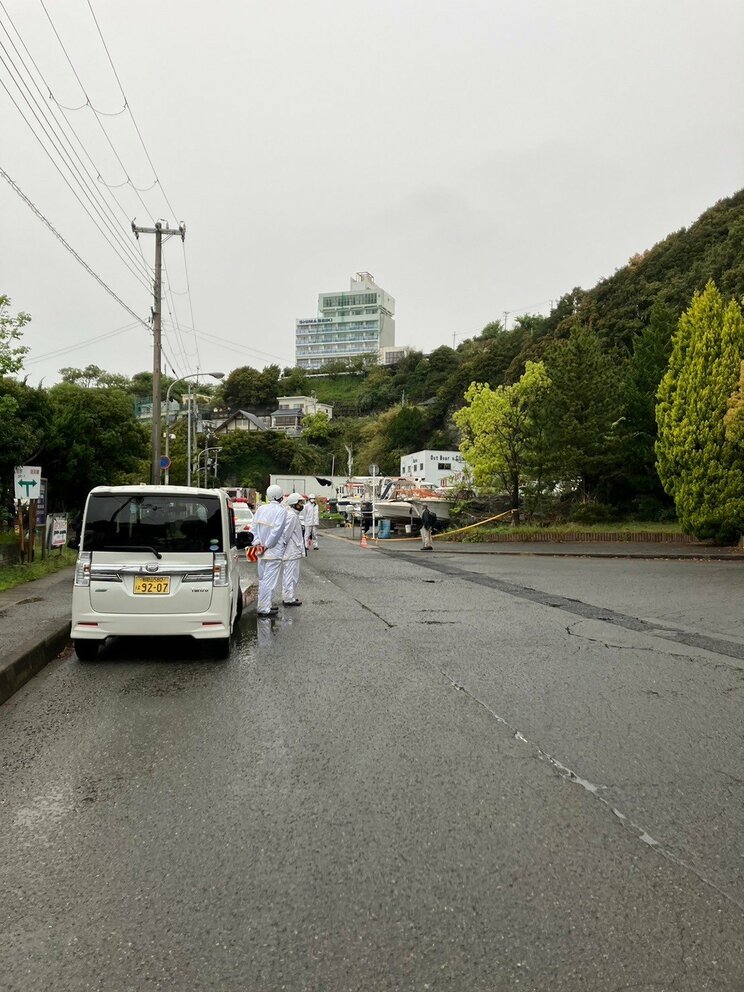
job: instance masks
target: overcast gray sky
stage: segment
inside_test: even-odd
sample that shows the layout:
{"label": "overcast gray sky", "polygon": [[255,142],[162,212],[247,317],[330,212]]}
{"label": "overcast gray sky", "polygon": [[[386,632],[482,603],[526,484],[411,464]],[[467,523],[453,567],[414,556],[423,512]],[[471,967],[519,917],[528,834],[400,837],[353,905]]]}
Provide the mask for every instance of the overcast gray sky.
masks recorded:
{"label": "overcast gray sky", "polygon": [[[744,185],[744,138],[742,134],[744,3],[727,0],[210,0],[1,0],[0,78],[29,119],[34,117],[13,81],[23,77],[43,107],[76,129],[90,159],[92,198],[105,197],[123,239],[135,245],[134,268],[153,261],[153,237],[133,242],[128,220],[151,226],[153,217],[187,223],[186,252],[175,238],[164,249],[171,289],[164,309],[166,354],[177,372],[294,363],[294,320],[315,314],[318,292],[345,288],[352,273],[367,269],[396,300],[397,342],[428,350],[473,334],[504,313],[548,313],[550,302],[577,285],[587,288]],[[89,276],[4,180],[0,180],[0,290],[34,318],[25,335],[29,381],[53,383],[61,366],[94,364],[127,374],[151,367],[151,337],[141,325],[101,338],[134,320]],[[0,165],[76,251],[136,314],[148,318],[152,298],[78,203],[45,152],[53,143],[34,119],[37,140],[2,86]],[[89,102],[102,114],[121,111],[124,101],[91,13],[92,8],[161,185],[137,195],[126,180],[145,190],[155,178],[129,114],[97,117],[89,108],[61,112]],[[41,100],[23,66],[27,65],[44,92]],[[54,26],[86,92],[78,81],[53,30]]]}

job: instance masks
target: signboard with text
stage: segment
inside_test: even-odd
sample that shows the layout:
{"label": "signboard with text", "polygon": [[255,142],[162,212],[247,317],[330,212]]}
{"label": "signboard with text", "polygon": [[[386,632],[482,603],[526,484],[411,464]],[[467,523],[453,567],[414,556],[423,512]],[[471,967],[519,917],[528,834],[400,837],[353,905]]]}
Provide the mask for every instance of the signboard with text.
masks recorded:
{"label": "signboard with text", "polygon": [[40,483],[37,507],[36,524],[38,528],[46,525],[47,517],[47,494],[48,480],[45,478],[41,478]]}
{"label": "signboard with text", "polygon": [[65,547],[67,540],[67,520],[65,516],[53,516],[51,520],[51,524],[50,547],[55,548]]}
{"label": "signboard with text", "polygon": [[41,487],[41,466],[17,466],[14,471],[14,491],[16,500],[38,500]]}

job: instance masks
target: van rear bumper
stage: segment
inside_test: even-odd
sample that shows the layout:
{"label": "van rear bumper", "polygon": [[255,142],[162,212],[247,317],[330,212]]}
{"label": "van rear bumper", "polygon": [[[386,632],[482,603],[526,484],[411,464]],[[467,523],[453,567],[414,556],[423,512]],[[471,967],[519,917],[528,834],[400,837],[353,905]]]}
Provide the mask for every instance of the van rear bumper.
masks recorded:
{"label": "van rear bumper", "polygon": [[223,616],[216,612],[192,614],[147,615],[105,614],[92,612],[74,617],[71,627],[71,638],[75,640],[101,640],[113,636],[190,636],[196,639],[207,639],[224,638],[230,636],[230,628],[225,625]]}

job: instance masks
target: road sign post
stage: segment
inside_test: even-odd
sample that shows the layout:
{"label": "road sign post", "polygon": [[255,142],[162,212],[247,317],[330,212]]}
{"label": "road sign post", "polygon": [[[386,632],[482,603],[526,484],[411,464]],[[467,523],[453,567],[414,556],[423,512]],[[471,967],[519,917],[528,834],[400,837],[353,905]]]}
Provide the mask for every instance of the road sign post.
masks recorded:
{"label": "road sign post", "polygon": [[34,500],[38,499],[41,487],[41,467],[37,466],[17,466],[14,471],[14,478],[15,500]]}
{"label": "road sign post", "polygon": [[[22,560],[32,561],[34,555],[35,533],[38,501],[41,489],[42,477],[42,471],[40,466],[17,466],[14,471],[14,494],[17,505],[19,536],[19,547]],[[25,541],[25,532],[28,527],[28,542]]]}

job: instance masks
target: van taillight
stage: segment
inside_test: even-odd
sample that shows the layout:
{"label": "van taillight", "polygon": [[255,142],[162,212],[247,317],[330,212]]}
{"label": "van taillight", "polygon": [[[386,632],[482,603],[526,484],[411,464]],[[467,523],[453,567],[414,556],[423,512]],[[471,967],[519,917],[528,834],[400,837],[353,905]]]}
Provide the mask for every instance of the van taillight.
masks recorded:
{"label": "van taillight", "polygon": [[225,554],[214,554],[213,577],[213,586],[218,586],[223,587],[228,585],[227,562],[227,558]]}
{"label": "van taillight", "polygon": [[80,552],[77,559],[74,577],[74,586],[88,587],[90,584],[91,562],[92,554],[89,552]]}

